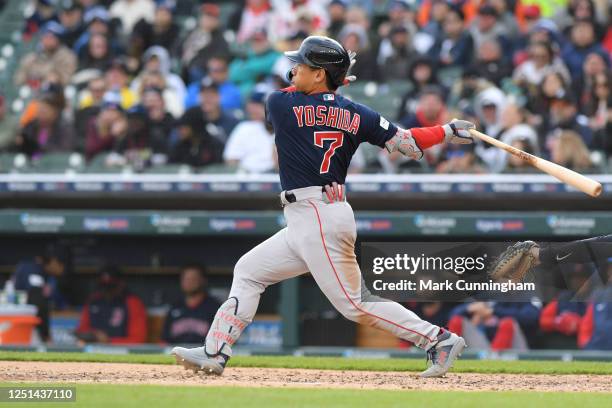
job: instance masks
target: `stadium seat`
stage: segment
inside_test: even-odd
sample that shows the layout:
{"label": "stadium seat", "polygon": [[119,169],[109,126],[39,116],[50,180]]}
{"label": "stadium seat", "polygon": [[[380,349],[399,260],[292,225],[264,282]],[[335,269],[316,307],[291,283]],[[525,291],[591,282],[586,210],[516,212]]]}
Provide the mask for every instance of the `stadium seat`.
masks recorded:
{"label": "stadium seat", "polygon": [[24,154],[18,153],[2,152],[4,153],[0,153],[0,173],[18,172],[24,170],[28,165],[28,159]]}
{"label": "stadium seat", "polygon": [[84,173],[102,173],[109,174],[122,173],[126,171],[125,163],[120,163],[121,156],[114,153],[100,153],[91,160],[84,169]]}
{"label": "stadium seat", "polygon": [[144,173],[149,174],[190,174],[194,172],[192,168],[188,165],[182,164],[166,164],[164,165],[158,165],[147,168],[144,171]]}
{"label": "stadium seat", "polygon": [[237,167],[224,164],[213,164],[201,168],[199,172],[201,173],[208,174],[232,174],[237,172]]}
{"label": "stadium seat", "polygon": [[84,167],[84,158],[80,153],[70,152],[62,152],[60,153],[48,153],[42,156],[38,159],[32,162],[32,170],[37,172],[48,173],[64,173],[70,171],[82,171]]}

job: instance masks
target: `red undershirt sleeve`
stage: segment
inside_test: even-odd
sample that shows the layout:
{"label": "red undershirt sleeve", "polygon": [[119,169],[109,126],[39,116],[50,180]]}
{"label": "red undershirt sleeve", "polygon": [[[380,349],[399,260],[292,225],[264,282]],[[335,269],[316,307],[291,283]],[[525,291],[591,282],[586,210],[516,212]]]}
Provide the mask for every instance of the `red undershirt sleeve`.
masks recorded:
{"label": "red undershirt sleeve", "polygon": [[414,139],[419,147],[423,150],[443,142],[445,135],[444,129],[440,126],[435,126],[433,127],[429,127],[411,128],[410,131]]}

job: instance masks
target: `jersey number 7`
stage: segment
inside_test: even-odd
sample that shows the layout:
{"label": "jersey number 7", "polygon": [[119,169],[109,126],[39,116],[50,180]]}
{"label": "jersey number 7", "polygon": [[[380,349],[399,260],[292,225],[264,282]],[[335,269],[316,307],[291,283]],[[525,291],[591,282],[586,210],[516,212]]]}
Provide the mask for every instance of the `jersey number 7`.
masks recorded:
{"label": "jersey number 7", "polygon": [[329,170],[331,157],[335,154],[335,150],[340,147],[341,147],[343,143],[344,133],[339,131],[319,131],[314,133],[314,144],[319,147],[324,148],[323,142],[329,140],[333,141],[332,142],[327,150],[324,155],[322,165],[321,163],[320,172],[322,174],[327,173]]}

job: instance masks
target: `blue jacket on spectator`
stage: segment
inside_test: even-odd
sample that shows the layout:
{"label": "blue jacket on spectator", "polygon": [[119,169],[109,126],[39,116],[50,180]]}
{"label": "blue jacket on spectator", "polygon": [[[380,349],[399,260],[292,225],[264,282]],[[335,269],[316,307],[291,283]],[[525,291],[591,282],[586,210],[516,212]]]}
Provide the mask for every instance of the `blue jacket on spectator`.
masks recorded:
{"label": "blue jacket on spectator", "polygon": [[578,81],[582,76],[582,66],[587,55],[594,52],[603,56],[605,60],[609,62],[609,58],[605,50],[601,46],[600,44],[594,44],[588,47],[577,47],[571,43],[567,43],[562,49],[561,56],[568,68],[572,77],[572,81]]}
{"label": "blue jacket on spectator", "polygon": [[[242,105],[240,89],[230,81],[227,81],[219,85],[220,103],[221,106],[224,111],[235,110],[240,109]],[[199,98],[200,86],[200,81],[194,81],[187,88],[187,94],[185,100],[185,110],[195,106],[198,106],[200,102]]]}

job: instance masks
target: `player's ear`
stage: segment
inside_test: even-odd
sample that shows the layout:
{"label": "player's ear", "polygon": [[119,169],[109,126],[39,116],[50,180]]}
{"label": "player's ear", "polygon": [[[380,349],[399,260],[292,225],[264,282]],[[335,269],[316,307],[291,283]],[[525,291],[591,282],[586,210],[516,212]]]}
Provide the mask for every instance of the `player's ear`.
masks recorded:
{"label": "player's ear", "polygon": [[318,83],[325,83],[326,81],[326,71],[323,69],[318,69],[316,72],[315,77],[315,81]]}

